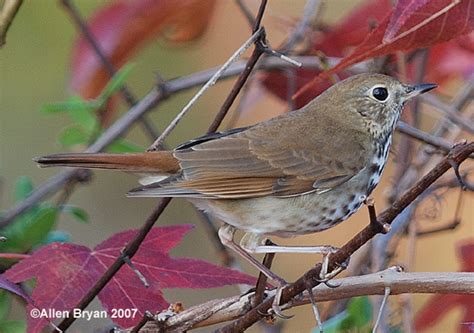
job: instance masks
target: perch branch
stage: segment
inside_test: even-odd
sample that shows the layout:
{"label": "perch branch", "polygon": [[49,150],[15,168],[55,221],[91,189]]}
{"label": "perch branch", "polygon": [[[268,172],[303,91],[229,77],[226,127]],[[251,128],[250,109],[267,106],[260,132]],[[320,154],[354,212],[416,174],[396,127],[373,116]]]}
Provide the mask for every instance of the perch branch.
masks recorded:
{"label": "perch branch", "polygon": [[[454,147],[449,155],[441,160],[432,170],[416,183],[399,199],[381,213],[376,219],[383,224],[391,224],[394,219],[434,182],[451,168],[450,160],[455,160],[458,164],[467,159],[474,151],[474,142],[467,144],[462,144]],[[329,258],[329,270],[331,271],[350,257],[350,255],[371,239],[376,235],[376,231],[369,225],[356,235],[347,243]],[[242,331],[249,327],[254,323],[262,318],[272,306],[273,297],[271,297],[232,323],[217,331],[220,332],[229,332]],[[319,264],[307,272],[295,282],[284,289],[282,293],[282,303],[287,302],[305,290],[305,281],[310,280],[314,286],[319,284],[318,278],[321,270],[321,265]]]}
{"label": "perch branch", "polygon": [[[172,199],[170,198],[162,198],[156,207],[148,217],[145,222],[145,223],[134,238],[125,248],[120,255],[101,277],[92,287],[73,309],[85,309],[90,303],[106,285],[126,262],[126,258],[132,259],[135,254],[148,233]],[[246,71],[241,73],[235,85],[233,90],[238,89],[234,96],[227,99],[228,108],[224,111],[222,110],[216,115],[216,119],[219,119],[223,120],[238,92],[246,81],[241,79],[246,76]],[[57,326],[63,331],[70,327],[76,318],[70,314]],[[254,53],[247,63],[245,70],[252,71],[261,53],[256,54]],[[263,0],[258,14],[263,16],[266,0]],[[258,31],[260,31],[259,25],[254,28]],[[257,39],[255,42],[255,48],[258,48]],[[208,130],[212,132],[212,124]],[[262,33],[261,38],[265,37]]]}
{"label": "perch branch", "polygon": [[6,0],[3,4],[2,10],[0,12],[0,49],[6,42],[6,35],[9,28],[20,7],[23,2],[22,0]]}
{"label": "perch branch", "polygon": [[[366,295],[383,295],[386,286],[390,287],[391,295],[396,295],[408,293],[451,293],[474,294],[474,273],[458,272],[441,273],[433,272],[411,273],[400,272],[392,268],[380,272],[359,276],[355,276],[334,280],[340,286],[336,288],[329,288],[323,284],[317,286],[312,289],[316,302],[322,302]],[[254,293],[241,296],[234,296],[222,299],[216,299],[194,306],[168,318],[162,323],[148,322],[145,327],[145,332],[156,332],[158,324],[161,332],[182,332],[193,328],[204,327],[238,318],[248,311]],[[306,291],[282,306],[283,310],[311,303]],[[273,296],[275,291],[271,290],[268,297]]]}

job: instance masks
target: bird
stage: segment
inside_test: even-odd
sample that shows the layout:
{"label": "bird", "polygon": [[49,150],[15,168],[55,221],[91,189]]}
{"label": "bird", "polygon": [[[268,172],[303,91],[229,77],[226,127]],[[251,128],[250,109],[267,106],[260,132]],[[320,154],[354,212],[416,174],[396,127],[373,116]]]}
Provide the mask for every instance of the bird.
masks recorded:
{"label": "bird", "polygon": [[[359,209],[378,184],[387,161],[394,131],[405,104],[411,98],[436,88],[436,84],[427,83],[412,85],[402,83],[394,77],[376,73],[364,73],[352,76],[335,84],[301,108],[253,125],[205,135],[183,143],[172,150],[122,154],[98,153],[61,153],[35,159],[41,167],[58,166],[118,170],[137,173],[143,176],[140,187],[133,189],[127,195],[131,197],[180,197],[188,199],[200,209],[220,219],[224,223],[218,232],[221,241],[278,284],[285,284],[283,280],[255,259],[250,253],[274,253],[283,252],[302,253],[325,252],[322,246],[313,247],[266,245],[262,240],[273,235],[288,237],[324,231],[346,220]],[[233,240],[236,229],[245,232],[239,245]]]}

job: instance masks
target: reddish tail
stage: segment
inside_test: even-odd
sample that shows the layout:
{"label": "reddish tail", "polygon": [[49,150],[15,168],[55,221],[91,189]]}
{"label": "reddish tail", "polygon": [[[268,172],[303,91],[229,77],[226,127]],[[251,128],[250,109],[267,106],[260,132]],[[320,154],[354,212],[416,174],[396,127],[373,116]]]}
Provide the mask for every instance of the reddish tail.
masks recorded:
{"label": "reddish tail", "polygon": [[34,160],[42,167],[59,166],[98,169],[108,169],[135,172],[139,172],[165,174],[173,174],[179,172],[180,168],[179,163],[170,151],[161,151],[157,152],[133,153],[128,154],[88,153],[69,153],[49,155]]}

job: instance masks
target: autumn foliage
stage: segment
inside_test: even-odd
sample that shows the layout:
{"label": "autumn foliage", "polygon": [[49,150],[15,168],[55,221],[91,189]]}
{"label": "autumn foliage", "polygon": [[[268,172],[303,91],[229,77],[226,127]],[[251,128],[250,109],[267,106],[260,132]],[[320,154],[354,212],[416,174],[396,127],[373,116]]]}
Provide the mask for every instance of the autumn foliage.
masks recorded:
{"label": "autumn foliage", "polygon": [[[348,69],[362,62],[382,57],[390,71],[395,72],[397,59],[430,47],[426,77],[442,85],[451,79],[466,77],[474,73],[474,0],[398,0],[394,6],[390,0],[370,0],[364,2],[337,24],[310,32],[310,46],[299,52],[299,55],[312,55],[328,66],[326,71],[304,68],[295,70],[295,76],[289,77],[285,71],[276,70],[262,73],[258,78],[268,91],[286,101],[291,96],[296,107],[301,107],[332,84],[336,74],[340,79],[349,76]],[[188,224],[171,227],[156,227],[150,232],[132,261],[137,270],[147,279],[147,288],[130,266],[123,266],[119,272],[97,296],[105,309],[120,308],[135,308],[139,310],[134,318],[118,319],[114,322],[123,328],[135,326],[147,311],[160,312],[170,305],[163,294],[165,288],[210,288],[234,284],[255,284],[255,279],[248,275],[195,258],[178,258],[169,255],[169,251],[180,244],[181,240],[192,229]],[[132,240],[137,231],[131,230],[115,234],[92,249],[74,243],[54,243],[41,246],[7,270],[0,278],[0,287],[24,298],[29,308],[54,308],[60,310],[71,310],[121,253],[124,246]],[[217,5],[216,0],[141,0],[131,1],[118,0],[109,2],[91,16],[87,24],[101,49],[115,67],[120,68],[142,48],[158,39],[163,39],[172,43],[184,43],[196,39],[214,24],[213,14]],[[72,54],[70,85],[74,92],[86,99],[97,97],[111,78],[84,37],[78,37]],[[445,307],[462,306],[465,310],[463,320],[473,320],[474,297],[445,295],[433,297],[416,318],[416,328],[420,330],[428,328],[441,317]],[[465,271],[473,271],[473,240],[460,248],[460,260]],[[28,332],[39,332],[49,323],[44,319],[28,318]],[[30,297],[15,284],[36,279],[36,281]],[[414,68],[408,67],[406,75],[413,79]],[[443,310],[435,305],[443,303]],[[336,60],[334,66],[327,65]]]}

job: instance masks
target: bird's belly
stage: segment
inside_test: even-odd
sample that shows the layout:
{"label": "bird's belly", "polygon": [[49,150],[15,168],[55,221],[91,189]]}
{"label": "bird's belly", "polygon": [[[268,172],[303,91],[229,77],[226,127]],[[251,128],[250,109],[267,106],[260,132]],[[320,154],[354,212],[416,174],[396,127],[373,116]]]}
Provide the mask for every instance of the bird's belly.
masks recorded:
{"label": "bird's belly", "polygon": [[237,228],[246,232],[284,236],[291,236],[322,231],[332,227],[346,219],[358,210],[369,193],[368,192],[369,177],[362,179],[355,177],[354,178],[332,190],[320,194],[316,193],[287,198],[267,197],[233,200],[220,200],[192,199],[193,203],[201,209],[210,213],[225,222]]}

